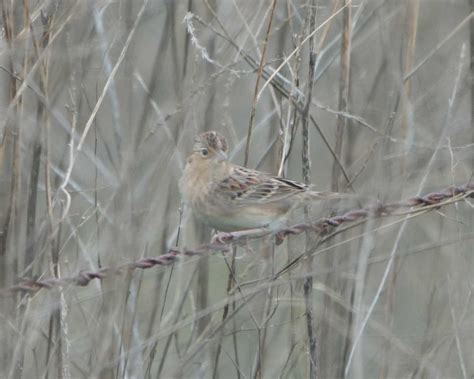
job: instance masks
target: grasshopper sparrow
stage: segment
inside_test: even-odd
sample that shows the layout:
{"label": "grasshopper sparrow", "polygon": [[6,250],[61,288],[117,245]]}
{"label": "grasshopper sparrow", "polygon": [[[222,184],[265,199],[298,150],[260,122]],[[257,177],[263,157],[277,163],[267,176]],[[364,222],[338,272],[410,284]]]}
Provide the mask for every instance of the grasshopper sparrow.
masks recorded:
{"label": "grasshopper sparrow", "polygon": [[252,170],[230,163],[227,158],[228,144],[225,138],[214,130],[200,134],[196,138],[192,153],[187,160],[183,175],[180,181],[180,190],[185,204],[191,207],[198,218],[217,230],[227,232],[263,228],[269,228],[273,230],[284,225],[290,211],[307,200],[316,199],[341,198],[347,195],[341,194],[311,191],[307,185],[295,182],[291,180],[258,171]]}

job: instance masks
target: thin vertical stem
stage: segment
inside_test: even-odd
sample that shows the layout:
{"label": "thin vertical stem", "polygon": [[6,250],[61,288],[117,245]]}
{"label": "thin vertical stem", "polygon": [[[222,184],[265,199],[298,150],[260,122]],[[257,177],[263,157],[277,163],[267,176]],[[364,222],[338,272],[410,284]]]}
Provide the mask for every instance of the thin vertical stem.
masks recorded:
{"label": "thin vertical stem", "polygon": [[[352,11],[349,0],[344,0],[342,18],[343,23],[342,28],[340,60],[339,93],[339,99],[338,110],[341,112],[348,112],[350,85],[351,42],[352,36]],[[335,157],[332,168],[331,183],[331,189],[336,192],[340,191],[340,181],[341,174],[347,178],[340,162],[343,162],[345,130],[348,123],[348,118],[338,115],[337,120],[335,138],[334,157]],[[331,356],[328,352],[331,347],[335,345],[335,335],[329,335],[329,327],[330,323],[326,322],[331,316],[331,312],[335,312],[335,307],[331,296],[324,296],[324,314],[323,318],[325,321],[322,332],[321,340],[328,341],[332,341],[332,344],[328,344],[321,353],[322,364],[324,368],[324,375],[342,376],[341,369],[341,365],[337,365],[334,371],[327,371],[333,367],[334,358],[330,362]],[[347,349],[347,340],[341,340],[340,346],[336,347],[337,355],[335,360],[342,360]],[[327,285],[336,288],[344,288],[338,282],[336,278],[331,275],[327,277]],[[337,264],[338,257],[334,254],[328,258],[330,265]],[[349,316],[345,329],[350,328],[351,321]]]}
{"label": "thin vertical stem", "polygon": [[248,162],[250,145],[253,126],[255,121],[257,100],[259,90],[259,86],[260,82],[262,76],[265,63],[267,47],[269,37],[270,33],[276,5],[277,0],[273,0],[271,7],[271,12],[269,17],[269,21],[265,36],[264,43],[262,50],[262,53],[259,65],[257,74],[257,78],[255,86],[250,118],[247,136],[246,146],[245,151],[244,166],[246,166]]}
{"label": "thin vertical stem", "polygon": [[[474,18],[471,18],[470,23],[470,70],[471,92],[471,123],[472,137],[472,141],[474,144]],[[474,0],[470,0],[471,13],[474,13]],[[474,153],[471,159],[472,163],[471,167],[474,167]]]}
{"label": "thin vertical stem", "polygon": [[[403,76],[412,70],[413,66],[416,41],[417,27],[419,8],[419,0],[407,0],[405,21],[406,25],[405,31],[405,47],[403,67]],[[393,269],[390,273],[387,289],[387,296],[385,306],[385,325],[391,328],[393,321],[393,311],[395,304],[395,291],[397,279],[398,266],[400,265],[399,257],[397,256],[394,261]],[[410,101],[411,95],[411,79],[407,79],[403,84],[402,105],[402,115],[401,134],[402,138],[406,143],[408,137],[412,110]],[[382,379],[390,376],[389,372],[391,351],[391,344],[386,340],[382,347],[382,359],[380,377]],[[400,161],[400,174],[403,175],[406,167],[405,154],[402,154]]]}
{"label": "thin vertical stem", "polygon": [[[341,64],[339,94],[339,112],[348,112],[350,74],[350,59],[352,26],[351,17],[351,7],[349,6],[350,0],[345,0],[343,14],[343,27],[341,49]],[[347,125],[347,118],[343,117],[339,115],[337,118],[336,137],[335,154],[342,162],[341,155],[342,157],[343,148],[344,130]],[[334,191],[339,191],[339,178],[341,170],[337,162],[334,161],[332,171],[332,180],[331,189]]]}
{"label": "thin vertical stem", "polygon": [[[229,297],[233,289],[235,284],[234,280],[236,261],[236,253],[237,251],[235,246],[233,249],[230,266],[226,260],[228,266],[229,272],[227,283],[227,288],[226,290]],[[217,379],[218,375],[218,364],[221,351],[222,347],[222,333],[219,338],[219,344],[218,342],[217,350],[215,355],[213,373],[212,377]],[[222,321],[224,322],[227,318],[230,306],[230,303],[227,303],[223,309]],[[240,372],[237,368],[237,377],[240,378]],[[237,350],[235,350],[236,356],[236,361],[238,361]],[[233,302],[233,306],[235,307],[235,302]],[[236,343],[235,338],[233,343]]]}
{"label": "thin vertical stem", "polygon": [[[414,55],[416,43],[417,28],[419,8],[419,0],[406,0],[405,35],[404,57],[403,64],[403,75],[404,77],[413,70]],[[411,94],[411,79],[406,79],[403,84],[402,107],[401,137],[406,143],[409,133],[409,125],[412,111],[410,102]],[[405,172],[405,156],[403,155],[400,161],[400,172],[403,176]]]}
{"label": "thin vertical stem", "polygon": [[[314,35],[312,31],[316,29],[315,21],[316,17],[316,0],[311,0],[311,9],[309,27],[309,32],[311,36],[309,40],[309,67],[306,102],[302,117],[302,129],[303,145],[302,152],[303,174],[303,179],[306,184],[311,183],[311,167],[310,152],[309,129],[309,113],[312,97],[316,59]],[[316,378],[318,375],[317,352],[317,342],[314,329],[313,289],[313,280],[312,276],[313,266],[312,252],[308,247],[311,243],[310,233],[306,233],[305,238],[305,249],[307,252],[307,275],[304,281],[303,290],[304,290],[306,329],[307,329],[309,349],[309,366],[310,378]],[[309,206],[305,206],[305,218],[308,219],[309,213]]]}

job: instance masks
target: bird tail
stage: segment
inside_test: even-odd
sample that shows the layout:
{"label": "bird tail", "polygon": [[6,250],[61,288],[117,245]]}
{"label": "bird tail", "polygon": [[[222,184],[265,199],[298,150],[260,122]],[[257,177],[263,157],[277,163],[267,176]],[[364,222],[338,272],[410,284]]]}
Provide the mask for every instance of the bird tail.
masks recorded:
{"label": "bird tail", "polygon": [[308,200],[324,200],[345,199],[354,199],[359,198],[361,197],[355,194],[343,193],[342,193],[326,191],[307,191],[306,193]]}

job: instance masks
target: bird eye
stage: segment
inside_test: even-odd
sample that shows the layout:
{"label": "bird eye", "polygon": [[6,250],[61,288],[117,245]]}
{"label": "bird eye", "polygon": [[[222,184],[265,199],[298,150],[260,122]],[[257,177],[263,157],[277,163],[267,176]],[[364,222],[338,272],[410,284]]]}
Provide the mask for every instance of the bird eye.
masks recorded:
{"label": "bird eye", "polygon": [[207,156],[208,154],[208,149],[205,148],[201,150],[201,154],[204,156]]}

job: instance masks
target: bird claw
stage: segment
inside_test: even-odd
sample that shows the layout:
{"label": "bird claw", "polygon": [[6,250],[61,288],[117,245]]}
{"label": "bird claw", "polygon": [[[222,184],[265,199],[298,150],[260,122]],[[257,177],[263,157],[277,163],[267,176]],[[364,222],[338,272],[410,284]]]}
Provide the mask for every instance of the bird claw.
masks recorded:
{"label": "bird claw", "polygon": [[235,238],[233,233],[229,232],[220,232],[218,233],[212,237],[211,242],[213,244],[229,244]]}
{"label": "bird claw", "polygon": [[249,239],[256,238],[269,234],[271,232],[265,227],[261,227],[263,228],[249,229],[231,232],[220,232],[213,236],[210,243],[221,244],[229,244],[233,242],[248,241]]}
{"label": "bird claw", "polygon": [[278,232],[274,235],[275,239],[275,244],[278,245],[282,244],[284,242],[286,235],[285,231],[282,231]]}

